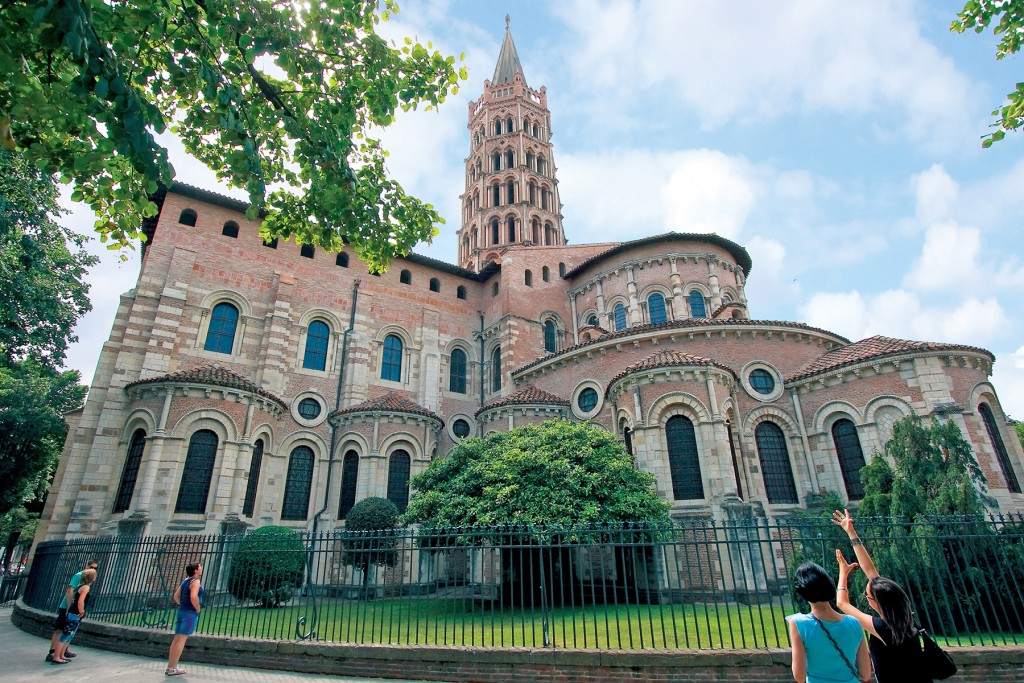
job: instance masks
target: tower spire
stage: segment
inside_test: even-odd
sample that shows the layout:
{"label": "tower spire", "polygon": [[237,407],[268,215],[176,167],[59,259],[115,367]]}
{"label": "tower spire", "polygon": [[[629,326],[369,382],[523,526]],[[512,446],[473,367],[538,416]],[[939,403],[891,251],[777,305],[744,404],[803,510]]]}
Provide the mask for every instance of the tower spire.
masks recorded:
{"label": "tower spire", "polygon": [[525,76],[510,30],[510,16],[506,15],[505,21],[506,25],[506,31],[494,73],[491,83],[492,87],[512,83],[517,72],[521,75],[525,86]]}

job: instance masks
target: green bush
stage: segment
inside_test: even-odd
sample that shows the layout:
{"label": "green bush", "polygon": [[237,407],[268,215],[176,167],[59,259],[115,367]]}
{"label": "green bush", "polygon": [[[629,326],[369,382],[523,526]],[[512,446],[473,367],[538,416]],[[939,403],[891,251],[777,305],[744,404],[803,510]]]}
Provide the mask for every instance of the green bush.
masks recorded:
{"label": "green bush", "polygon": [[342,533],[342,545],[344,549],[343,561],[346,565],[358,567],[365,572],[371,565],[386,566],[394,566],[397,558],[396,540],[393,532],[397,525],[399,514],[397,507],[389,500],[377,497],[371,497],[358,502],[347,515],[345,529]]}
{"label": "green bush", "polygon": [[228,590],[239,601],[259,604],[263,608],[276,607],[289,601],[302,584],[305,565],[304,547],[300,533],[284,527],[268,526],[256,529],[243,538],[233,558],[229,577]]}

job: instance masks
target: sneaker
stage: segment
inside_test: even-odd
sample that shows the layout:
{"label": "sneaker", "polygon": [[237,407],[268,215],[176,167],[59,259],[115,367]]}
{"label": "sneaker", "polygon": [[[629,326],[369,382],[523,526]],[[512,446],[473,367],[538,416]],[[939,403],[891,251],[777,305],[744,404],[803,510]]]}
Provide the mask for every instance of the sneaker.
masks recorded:
{"label": "sneaker", "polygon": [[165,676],[175,676],[182,675],[186,674],[186,670],[179,668],[172,669],[165,669]]}

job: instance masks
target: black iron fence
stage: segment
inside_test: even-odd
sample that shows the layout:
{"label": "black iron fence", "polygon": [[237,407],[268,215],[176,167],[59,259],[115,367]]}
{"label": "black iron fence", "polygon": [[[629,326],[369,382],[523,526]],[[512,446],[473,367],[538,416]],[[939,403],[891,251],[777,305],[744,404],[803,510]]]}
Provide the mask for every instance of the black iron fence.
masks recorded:
{"label": "black iron fence", "polygon": [[[150,628],[170,629],[175,611],[170,599],[189,562],[202,562],[205,599],[198,632],[255,638],[313,640],[326,642],[620,649],[720,649],[788,647],[784,615],[805,609],[791,593],[790,577],[795,566],[809,558],[834,571],[836,547],[852,555],[842,531],[823,520],[792,519],[771,521],[748,518],[740,522],[689,521],[662,527],[631,525],[576,528],[522,527],[459,529],[403,529],[371,534],[339,531],[315,534],[253,532],[245,536],[172,535],[157,537],[115,537],[46,542],[38,546],[23,600],[32,607],[54,610],[69,577],[91,559],[101,564],[86,618]],[[857,527],[882,572],[900,582],[911,596],[921,623],[949,646],[1024,643],[1024,516],[940,518],[910,524],[892,520],[860,520]],[[851,584],[851,597],[867,612],[862,574]]]}
{"label": "black iron fence", "polygon": [[12,604],[21,596],[29,576],[27,572],[4,575],[0,581],[0,606],[8,606]]}

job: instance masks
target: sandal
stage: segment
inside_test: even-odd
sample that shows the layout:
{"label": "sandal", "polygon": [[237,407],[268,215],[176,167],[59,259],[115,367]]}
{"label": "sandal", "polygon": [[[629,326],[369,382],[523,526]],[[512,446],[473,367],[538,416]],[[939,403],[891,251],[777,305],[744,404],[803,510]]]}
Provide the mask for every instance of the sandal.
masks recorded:
{"label": "sandal", "polygon": [[70,661],[66,659],[62,660],[51,659],[49,664],[58,665],[62,665],[70,663]]}
{"label": "sandal", "polygon": [[179,668],[172,669],[165,669],[165,676],[173,676],[182,675],[186,674],[186,670]]}

